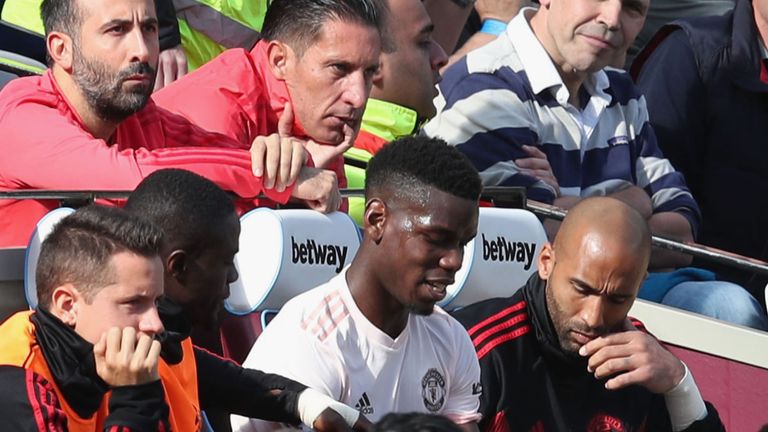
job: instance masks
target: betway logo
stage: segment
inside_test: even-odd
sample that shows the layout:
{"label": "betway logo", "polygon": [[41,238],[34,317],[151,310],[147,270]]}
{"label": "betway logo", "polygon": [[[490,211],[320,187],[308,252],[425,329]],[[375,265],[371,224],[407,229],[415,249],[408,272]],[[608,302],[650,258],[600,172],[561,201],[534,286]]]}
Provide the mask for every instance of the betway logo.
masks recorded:
{"label": "betway logo", "polygon": [[487,240],[484,234],[482,234],[483,252],[483,259],[487,261],[499,261],[518,262],[524,264],[524,269],[527,270],[531,267],[536,247],[535,243],[518,242],[508,241],[504,236],[497,236],[496,240]]}
{"label": "betway logo", "polygon": [[335,266],[335,272],[338,273],[344,268],[348,251],[348,247],[329,244],[318,244],[312,239],[307,239],[305,243],[297,243],[292,235],[291,239],[292,243],[292,262],[313,265],[324,265]]}

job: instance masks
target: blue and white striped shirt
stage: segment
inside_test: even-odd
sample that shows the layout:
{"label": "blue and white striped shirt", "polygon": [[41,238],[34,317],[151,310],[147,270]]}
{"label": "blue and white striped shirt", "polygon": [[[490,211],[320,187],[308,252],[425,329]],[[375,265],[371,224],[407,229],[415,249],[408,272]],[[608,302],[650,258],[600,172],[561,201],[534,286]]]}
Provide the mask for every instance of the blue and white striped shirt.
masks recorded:
{"label": "blue and white striped shirt", "polygon": [[555,199],[555,192],[551,186],[533,177],[519,173],[515,160],[529,157],[522,145],[535,146],[545,153],[563,194],[583,197],[605,195],[631,185],[643,188],[651,198],[654,213],[669,211],[679,212],[688,219],[695,234],[700,222],[700,212],[681,175],[661,153],[649,122],[645,100],[624,71],[606,69],[592,74],[584,83],[580,93],[584,108],[580,110],[568,103],[569,93],[552,61],[527,22],[533,9],[527,8],[511,21],[506,31],[492,42],[472,52],[447,70],[439,86],[440,93],[434,101],[439,114],[423,128],[427,135],[441,137],[467,155],[479,170],[485,185],[526,186],[530,198],[550,203]]}

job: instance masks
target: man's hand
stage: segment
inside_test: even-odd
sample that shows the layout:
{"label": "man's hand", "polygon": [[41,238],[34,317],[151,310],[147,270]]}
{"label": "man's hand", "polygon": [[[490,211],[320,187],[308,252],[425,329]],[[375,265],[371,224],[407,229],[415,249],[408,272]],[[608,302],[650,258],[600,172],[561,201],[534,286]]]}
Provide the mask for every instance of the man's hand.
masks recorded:
{"label": "man's hand", "polygon": [[597,379],[614,376],[606,381],[605,387],[610,390],[620,389],[632,385],[641,385],[653,393],[662,394],[667,392],[677,386],[684,377],[685,369],[683,363],[667,350],[654,338],[646,333],[634,330],[630,330],[611,334],[596,338],[585,345],[579,350],[579,354],[588,358],[588,369]]}
{"label": "man's hand", "polygon": [[330,213],[338,209],[341,201],[341,197],[338,186],[337,179],[335,172],[317,168],[303,167],[298,180],[292,192],[292,197],[305,201],[308,207],[314,210],[324,213]]}
{"label": "man's hand", "polygon": [[157,91],[168,85],[172,82],[187,74],[188,68],[187,59],[182,46],[177,46],[160,52],[155,83],[153,91]]}
{"label": "man's hand", "polygon": [[319,415],[313,424],[313,429],[319,432],[351,431],[360,432],[367,432],[373,429],[373,424],[361,414],[358,419],[353,428],[350,428],[343,417],[337,412],[331,408],[327,408]]}
{"label": "man's hand", "polygon": [[269,189],[275,188],[278,192],[282,192],[290,185],[296,182],[307,160],[307,153],[301,140],[293,138],[292,134],[293,122],[293,114],[291,105],[287,103],[278,123],[278,133],[267,136],[257,136],[250,149],[252,164],[252,170],[254,175],[262,178],[264,188]]}
{"label": "man's hand", "polygon": [[316,167],[321,168],[326,168],[328,164],[340,156],[350,148],[352,147],[357,136],[357,130],[346,123],[344,126],[344,138],[338,145],[321,144],[309,139],[305,144],[306,149],[311,155]]}
{"label": "man's hand", "polygon": [[490,19],[494,19],[505,22],[508,22],[517,15],[519,9],[529,3],[527,0],[477,0],[475,4],[475,8],[481,20]]}
{"label": "man's hand", "polygon": [[526,175],[533,177],[548,184],[554,189],[556,198],[561,195],[560,191],[559,184],[553,172],[550,164],[545,154],[540,150],[533,146],[523,145],[522,148],[530,157],[526,158],[521,158],[514,161],[518,168],[520,173]]}
{"label": "man's hand", "polygon": [[108,384],[113,387],[143,384],[159,380],[158,364],[161,347],[160,342],[145,334],[138,335],[135,329],[131,327],[122,328],[113,327],[103,334],[98,342],[94,346],[94,352],[97,374]]}

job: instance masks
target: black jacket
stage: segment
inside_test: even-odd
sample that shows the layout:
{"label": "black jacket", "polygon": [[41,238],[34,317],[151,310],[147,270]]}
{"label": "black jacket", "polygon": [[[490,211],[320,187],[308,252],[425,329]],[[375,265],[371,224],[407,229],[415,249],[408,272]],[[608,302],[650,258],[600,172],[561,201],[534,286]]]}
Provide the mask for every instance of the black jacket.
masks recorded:
{"label": "black jacket", "polygon": [[[703,220],[697,242],[764,260],[768,260],[768,224],[762,204],[768,193],[768,149],[765,138],[768,133],[768,70],[761,58],[758,32],[751,0],[738,0],[733,11],[725,15],[676,21],[662,28],[633,64],[632,73],[646,98],[651,123],[657,136],[660,148],[675,167],[682,172],[701,209]],[[748,288],[753,295],[762,302],[767,277],[698,261],[697,265],[709,267],[725,278]]]}
{"label": "black jacket", "polygon": [[[664,396],[653,394],[638,385],[614,391],[604,389],[604,380],[597,380],[587,369],[587,360],[566,355],[561,349],[546,307],[545,284],[535,273],[524,286],[511,297],[490,299],[458,310],[453,314],[468,330],[475,346],[481,366],[482,393],[480,410],[483,416],[480,426],[484,431],[655,431],[671,431]],[[721,431],[722,427],[716,411],[708,404],[708,417],[689,427],[687,431]]]}

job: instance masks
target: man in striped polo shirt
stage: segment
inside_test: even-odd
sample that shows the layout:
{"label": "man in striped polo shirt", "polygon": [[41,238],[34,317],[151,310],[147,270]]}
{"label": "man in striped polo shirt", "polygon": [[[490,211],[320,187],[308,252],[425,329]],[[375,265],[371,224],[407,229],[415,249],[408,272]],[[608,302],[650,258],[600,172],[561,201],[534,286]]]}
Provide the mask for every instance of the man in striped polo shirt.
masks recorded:
{"label": "man in striped polo shirt", "polygon": [[453,314],[468,330],[480,362],[483,391],[481,398],[482,430],[489,431],[662,431],[723,431],[716,409],[703,401],[690,372],[684,364],[643,330],[642,323],[626,318],[645,275],[645,268],[650,256],[650,232],[644,217],[621,201],[611,198],[597,197],[584,200],[569,212],[554,243],[544,245],[538,259],[538,272],[533,274],[526,285],[509,298],[490,299],[461,309]]}
{"label": "man in striped polo shirt", "polygon": [[[682,241],[692,241],[701,221],[699,209],[683,178],[663,156],[649,122],[645,100],[624,72],[605,67],[625,51],[643,26],[649,0],[542,0],[540,9],[524,8],[497,39],[470,53],[445,72],[436,101],[438,115],[423,128],[429,136],[438,136],[455,145],[475,163],[485,185],[525,186],[529,197],[567,209],[589,196],[611,196],[624,201],[643,215],[654,233]],[[766,328],[766,321],[758,303],[741,286],[713,281],[693,282],[698,302],[678,301],[691,310],[743,325]],[[690,264],[692,257],[665,250],[654,250],[649,266],[651,271],[667,271]],[[664,301],[665,297],[687,300],[691,283],[677,285],[673,283],[659,283],[654,299],[641,292],[641,297],[676,305],[677,301]],[[553,220],[544,224],[551,238],[559,226]],[[670,295],[679,288],[683,296]]]}

